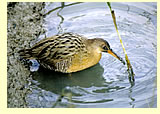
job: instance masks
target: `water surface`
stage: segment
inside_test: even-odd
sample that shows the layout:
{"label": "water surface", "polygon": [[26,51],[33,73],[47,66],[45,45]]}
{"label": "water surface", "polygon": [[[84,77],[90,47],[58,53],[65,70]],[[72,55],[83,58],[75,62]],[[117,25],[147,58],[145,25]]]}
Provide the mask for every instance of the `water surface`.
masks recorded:
{"label": "water surface", "polygon": [[[88,69],[78,72],[70,74],[66,74],[58,73],[41,68],[37,71],[33,73],[34,80],[32,82],[32,93],[28,95],[27,100],[29,107],[61,107],[90,108],[141,108],[139,107],[148,108],[157,107],[157,77],[157,8],[157,3],[132,3],[115,3],[117,2],[111,4],[113,9],[114,9],[117,20],[118,29],[121,36],[130,61],[132,65],[135,75],[135,85],[131,85],[128,78],[127,66],[123,64],[115,58],[109,54],[103,53],[102,58],[98,64]],[[99,3],[82,3],[66,7],[60,8],[52,12],[45,17],[45,21],[44,26],[46,27],[47,31],[45,35],[39,36],[39,40],[43,38],[46,35],[48,37],[60,33],[69,32],[73,32],[91,38],[97,37],[102,38],[108,41],[114,51],[120,56],[124,59],[124,54],[117,34],[114,26],[110,11],[107,5],[103,2]],[[46,3],[46,12],[51,10],[62,5],[61,3]],[[61,95],[65,95],[64,96],[60,98]],[[70,3],[64,3],[67,4],[72,4]]]}

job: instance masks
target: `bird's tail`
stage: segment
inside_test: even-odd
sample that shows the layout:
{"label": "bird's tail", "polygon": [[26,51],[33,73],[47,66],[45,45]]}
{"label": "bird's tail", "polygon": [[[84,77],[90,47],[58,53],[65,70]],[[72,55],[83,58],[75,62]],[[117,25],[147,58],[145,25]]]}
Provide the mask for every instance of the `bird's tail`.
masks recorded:
{"label": "bird's tail", "polygon": [[21,57],[25,59],[32,59],[33,57],[32,58],[32,53],[31,49],[23,49],[19,51],[18,52],[20,56]]}

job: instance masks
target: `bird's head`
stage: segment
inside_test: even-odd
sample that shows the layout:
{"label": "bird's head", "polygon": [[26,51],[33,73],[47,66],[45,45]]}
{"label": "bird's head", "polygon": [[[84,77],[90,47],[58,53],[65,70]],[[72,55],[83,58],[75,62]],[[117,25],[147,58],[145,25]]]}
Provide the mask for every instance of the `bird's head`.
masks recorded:
{"label": "bird's head", "polygon": [[97,49],[97,50],[99,53],[104,52],[108,53],[113,56],[119,60],[124,64],[125,64],[125,63],[122,58],[121,58],[111,49],[109,44],[106,40],[99,38],[93,38],[95,39],[91,39],[93,40],[93,45],[96,47],[93,49]]}

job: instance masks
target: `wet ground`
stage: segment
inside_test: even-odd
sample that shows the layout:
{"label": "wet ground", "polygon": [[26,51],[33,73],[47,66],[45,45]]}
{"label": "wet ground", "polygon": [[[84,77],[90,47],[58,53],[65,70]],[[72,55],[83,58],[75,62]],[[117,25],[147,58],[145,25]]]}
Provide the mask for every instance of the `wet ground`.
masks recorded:
{"label": "wet ground", "polygon": [[[103,54],[99,64],[86,70],[74,73],[70,75],[47,70],[37,66],[37,62],[34,62],[30,70],[25,70],[30,74],[31,78],[27,85],[26,89],[29,90],[24,96],[27,107],[56,107],[95,108],[132,108],[142,107],[145,108],[153,108],[157,107],[157,33],[157,3],[115,3],[117,2],[111,4],[116,16],[118,28],[135,74],[135,84],[133,85],[129,82],[128,77],[127,67],[113,57],[108,54]],[[104,3],[78,3],[74,4],[70,3],[45,3],[45,12],[46,14],[43,25],[46,30],[45,34],[40,35],[38,39],[34,41],[31,45],[35,42],[47,36],[48,37],[59,33],[68,32],[72,32],[80,34],[89,38],[99,37],[108,41],[115,52],[124,59],[124,54],[119,41],[108,6]],[[18,79],[18,82],[22,83],[22,81],[28,79],[28,75],[24,71],[22,79]],[[9,94],[8,99],[12,102],[14,97]],[[17,64],[12,66],[13,72]],[[14,85],[20,85],[14,82]],[[20,45],[24,48],[26,46]],[[33,37],[31,38],[35,39],[37,38]],[[12,67],[8,65],[8,67]]]}
{"label": "wet ground", "polygon": [[30,47],[35,41],[39,34],[44,33],[44,30],[42,26],[43,18],[42,16],[43,12],[44,4],[42,3],[17,3],[13,2],[7,4],[7,83],[8,89],[7,93],[8,97],[7,99],[8,105],[6,106],[11,107],[28,107],[26,101],[26,97],[29,92],[31,92],[29,88],[29,85],[32,79],[30,72],[22,63],[19,59],[19,56],[17,52],[21,49]]}

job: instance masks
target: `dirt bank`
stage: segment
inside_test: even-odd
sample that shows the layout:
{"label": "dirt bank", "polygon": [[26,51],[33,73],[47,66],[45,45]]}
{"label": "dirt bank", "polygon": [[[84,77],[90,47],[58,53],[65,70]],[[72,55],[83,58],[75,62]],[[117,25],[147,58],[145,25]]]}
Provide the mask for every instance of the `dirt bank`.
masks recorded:
{"label": "dirt bank", "polygon": [[7,4],[7,17],[8,21],[7,26],[7,68],[8,75],[7,73],[8,83],[7,82],[8,90],[8,107],[10,108],[27,107],[26,100],[26,95],[30,92],[29,89],[30,82],[32,78],[30,72],[19,60],[19,56],[17,52],[21,49],[30,47],[34,42],[35,44],[35,40],[40,34],[44,33],[43,24],[43,9],[45,5],[44,3],[19,3],[13,2]]}

